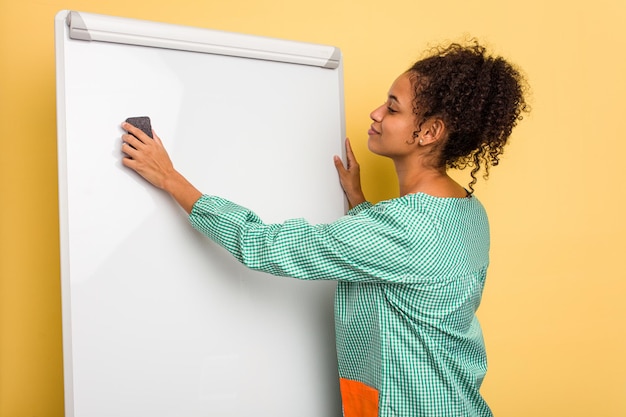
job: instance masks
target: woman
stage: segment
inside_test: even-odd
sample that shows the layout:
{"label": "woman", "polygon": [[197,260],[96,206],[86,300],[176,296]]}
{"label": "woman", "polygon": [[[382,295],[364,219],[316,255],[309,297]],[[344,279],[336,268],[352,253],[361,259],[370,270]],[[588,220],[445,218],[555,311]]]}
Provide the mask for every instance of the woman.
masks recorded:
{"label": "woman", "polygon": [[[361,189],[358,163],[346,139],[347,166],[336,156],[334,162],[351,208],[347,215],[330,224],[312,225],[301,219],[266,225],[251,211],[218,197],[203,195],[174,168],[158,136],[153,140],[126,122],[123,126],[130,134],[123,135],[124,165],[134,170],[158,188],[165,190],[188,212],[192,225],[227,249],[246,266],[277,275],[311,279],[338,280],[335,304],[336,331],[342,401],[345,416],[491,416],[491,411],[478,391],[486,371],[486,356],[481,330],[475,315],[481,299],[488,264],[489,234],[487,218],[481,203],[472,195],[478,169],[496,165],[513,127],[527,109],[521,75],[503,59],[487,56],[484,48],[475,43],[468,46],[454,44],[419,61],[393,81],[386,102],[371,113],[368,146],[371,151],[394,161],[400,187],[400,197],[373,205],[366,200]],[[447,168],[472,167],[469,192],[447,175]]]}

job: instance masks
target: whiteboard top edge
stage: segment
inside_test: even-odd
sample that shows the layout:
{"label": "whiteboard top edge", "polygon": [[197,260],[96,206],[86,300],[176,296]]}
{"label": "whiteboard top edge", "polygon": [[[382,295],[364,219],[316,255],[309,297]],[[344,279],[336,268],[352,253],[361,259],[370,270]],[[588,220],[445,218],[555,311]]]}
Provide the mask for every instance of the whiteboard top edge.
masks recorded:
{"label": "whiteboard top edge", "polygon": [[84,41],[99,41],[207,53],[308,65],[331,69],[337,69],[341,64],[341,50],[334,46],[302,42],[194,27],[165,23],[74,11],[64,10],[56,14],[56,23],[67,25],[69,39]]}

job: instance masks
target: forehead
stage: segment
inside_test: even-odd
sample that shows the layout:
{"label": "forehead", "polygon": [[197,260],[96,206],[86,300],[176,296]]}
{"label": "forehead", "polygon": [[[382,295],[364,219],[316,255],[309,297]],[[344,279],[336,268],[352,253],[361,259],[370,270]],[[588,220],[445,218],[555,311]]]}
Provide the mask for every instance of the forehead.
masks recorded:
{"label": "forehead", "polygon": [[413,84],[411,78],[408,73],[403,73],[393,82],[388,93],[389,97],[400,104],[409,104],[412,102],[413,94]]}

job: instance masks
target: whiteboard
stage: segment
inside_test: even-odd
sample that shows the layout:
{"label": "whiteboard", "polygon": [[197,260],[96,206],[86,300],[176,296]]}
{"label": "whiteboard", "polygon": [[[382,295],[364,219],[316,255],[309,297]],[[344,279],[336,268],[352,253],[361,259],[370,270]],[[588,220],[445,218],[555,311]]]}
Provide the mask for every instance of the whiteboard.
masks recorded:
{"label": "whiteboard", "polygon": [[332,282],[306,282],[250,271],[190,226],[185,213],[166,194],[154,188],[122,165],[120,123],[128,117],[149,115],[177,168],[205,193],[220,195],[252,209],[269,223],[302,216],[312,223],[331,222],[345,213],[345,204],[331,156],[341,153],[345,134],[341,53],[337,48],[64,10],[55,17],[59,187],[65,395],[66,417],[181,416],[341,416],[334,334]]}

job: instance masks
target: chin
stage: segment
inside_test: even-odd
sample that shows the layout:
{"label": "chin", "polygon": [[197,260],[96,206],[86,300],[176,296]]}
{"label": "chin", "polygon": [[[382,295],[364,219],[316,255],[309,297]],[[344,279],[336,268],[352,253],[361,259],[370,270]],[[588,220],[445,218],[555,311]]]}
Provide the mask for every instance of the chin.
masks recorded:
{"label": "chin", "polygon": [[375,143],[373,143],[373,141],[371,137],[370,138],[367,143],[368,149],[371,152],[377,155],[385,156],[384,155],[384,154],[380,152],[377,148]]}
{"label": "chin", "polygon": [[375,149],[375,145],[373,144],[373,140],[371,136],[369,136],[367,144],[368,150],[374,153],[376,153]]}

